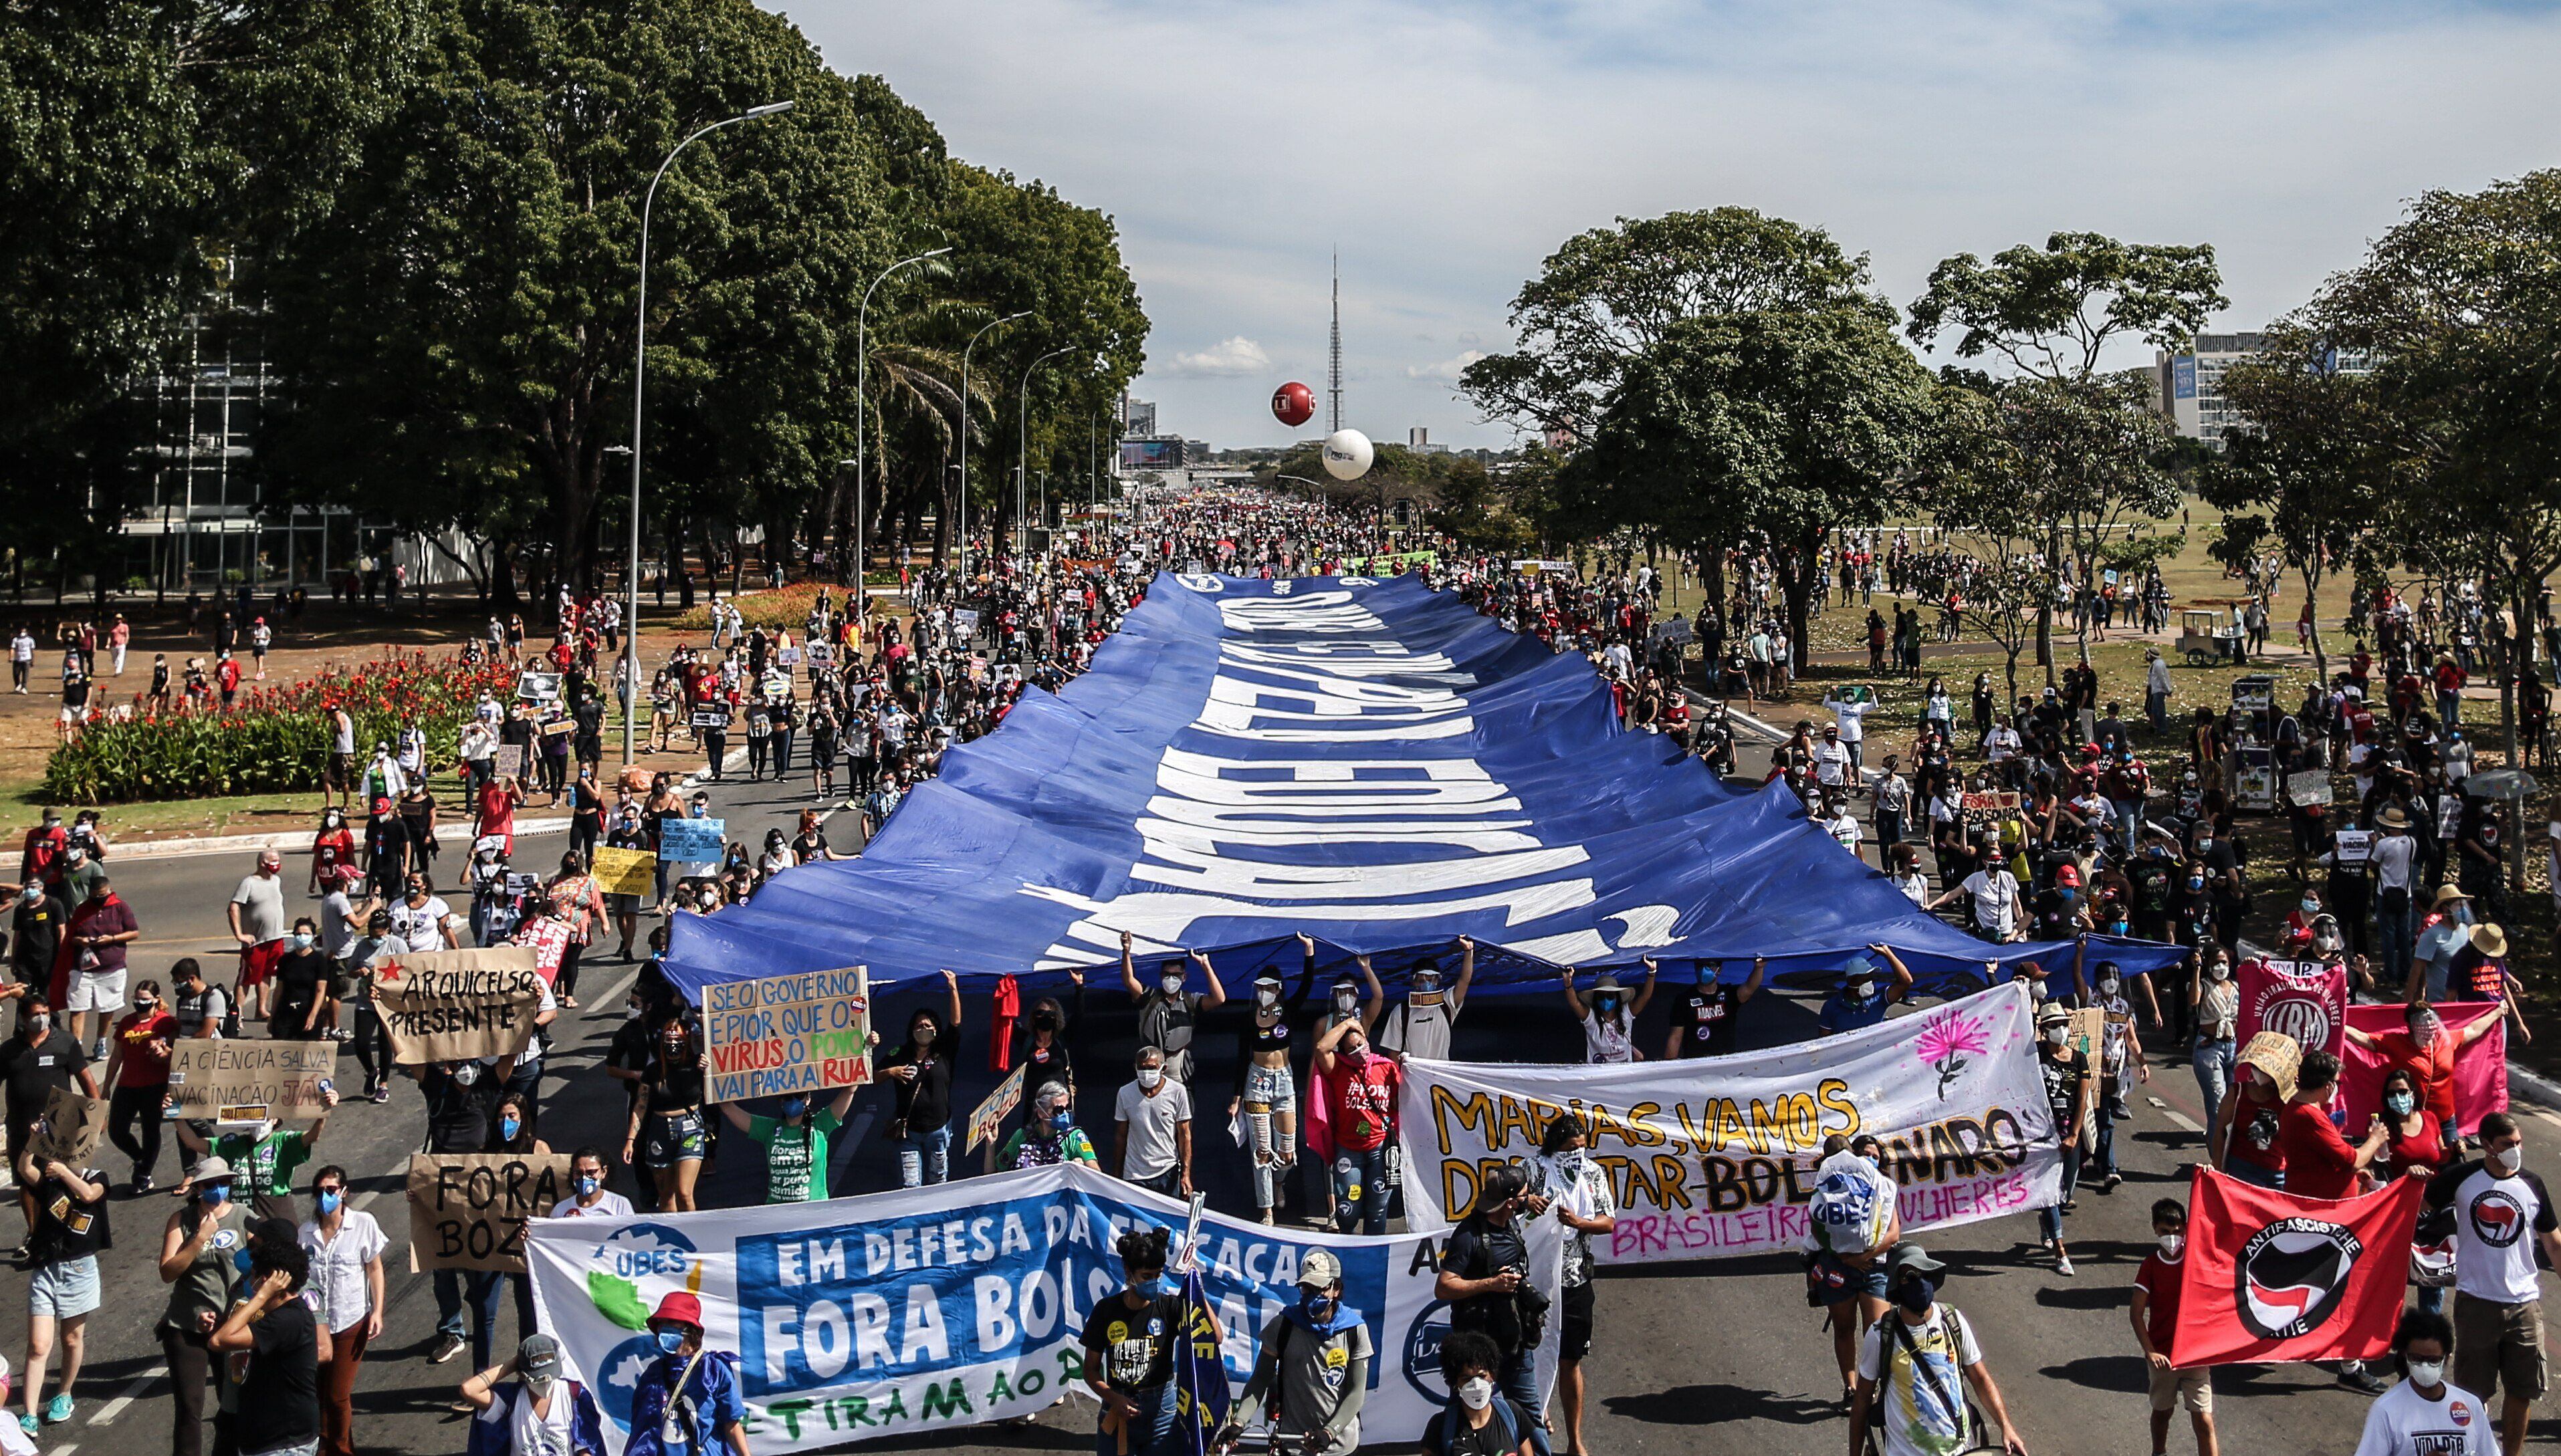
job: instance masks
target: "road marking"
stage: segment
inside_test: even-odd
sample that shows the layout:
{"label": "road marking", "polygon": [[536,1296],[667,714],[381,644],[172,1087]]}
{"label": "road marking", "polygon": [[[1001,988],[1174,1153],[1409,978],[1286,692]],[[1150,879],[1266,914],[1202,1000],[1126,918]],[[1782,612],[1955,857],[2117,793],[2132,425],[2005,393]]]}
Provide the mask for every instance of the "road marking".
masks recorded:
{"label": "road marking", "polygon": [[2145,1101],[2172,1123],[2190,1133],[2201,1136],[2205,1134],[2205,1129],[2194,1120],[2156,1096],[2146,1096]]}
{"label": "road marking", "polygon": [[152,1382],[168,1375],[166,1366],[153,1368],[129,1383],[122,1392],[95,1410],[87,1420],[88,1425],[107,1425],[112,1423],[124,1410],[145,1393]]}

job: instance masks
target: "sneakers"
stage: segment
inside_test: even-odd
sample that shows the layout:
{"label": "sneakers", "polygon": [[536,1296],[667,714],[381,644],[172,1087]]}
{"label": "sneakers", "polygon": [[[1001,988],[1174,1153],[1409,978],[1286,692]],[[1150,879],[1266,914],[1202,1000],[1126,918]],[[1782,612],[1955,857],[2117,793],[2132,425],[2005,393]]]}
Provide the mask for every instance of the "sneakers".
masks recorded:
{"label": "sneakers", "polygon": [[41,1424],[38,1416],[31,1414],[19,1416],[19,1424],[22,1431],[29,1435],[34,1435],[40,1432]]}
{"label": "sneakers", "polygon": [[2385,1382],[2378,1378],[2360,1364],[2343,1366],[2338,1376],[2340,1383],[2369,1396],[2381,1395],[2388,1388]]}
{"label": "sneakers", "polygon": [[2112,1171],[2105,1176],[2102,1186],[2102,1193],[2113,1193],[2124,1181],[2120,1173]]}
{"label": "sneakers", "polygon": [[447,1334],[442,1336],[431,1350],[428,1357],[431,1364],[444,1364],[461,1354],[466,1347],[466,1342],[459,1336]]}
{"label": "sneakers", "polygon": [[43,1414],[44,1422],[48,1424],[58,1424],[68,1420],[72,1415],[74,1408],[73,1398],[66,1393],[57,1393],[47,1404]]}
{"label": "sneakers", "polygon": [[2068,1254],[2058,1256],[2057,1273],[2064,1277],[2073,1277],[2075,1272],[2072,1262]]}
{"label": "sneakers", "polygon": [[148,1174],[136,1173],[131,1184],[131,1194],[136,1197],[147,1195],[154,1191],[154,1181]]}
{"label": "sneakers", "polygon": [[376,1104],[386,1103],[390,1100],[391,1092],[387,1082],[376,1086],[370,1093],[370,1100]]}

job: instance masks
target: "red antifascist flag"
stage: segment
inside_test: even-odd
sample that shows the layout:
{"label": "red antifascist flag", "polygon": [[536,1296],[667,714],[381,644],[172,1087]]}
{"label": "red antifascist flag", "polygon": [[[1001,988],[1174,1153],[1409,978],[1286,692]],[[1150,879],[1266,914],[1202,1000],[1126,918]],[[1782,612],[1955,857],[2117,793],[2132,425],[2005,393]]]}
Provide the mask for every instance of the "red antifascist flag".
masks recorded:
{"label": "red antifascist flag", "polygon": [[2419,1180],[2403,1178],[2372,1194],[2333,1203],[2265,1190],[2200,1166],[2192,1186],[2179,1307],[2169,1358],[2176,1367],[2378,1358],[2386,1352],[2402,1306],[2414,1226],[2424,1189]]}

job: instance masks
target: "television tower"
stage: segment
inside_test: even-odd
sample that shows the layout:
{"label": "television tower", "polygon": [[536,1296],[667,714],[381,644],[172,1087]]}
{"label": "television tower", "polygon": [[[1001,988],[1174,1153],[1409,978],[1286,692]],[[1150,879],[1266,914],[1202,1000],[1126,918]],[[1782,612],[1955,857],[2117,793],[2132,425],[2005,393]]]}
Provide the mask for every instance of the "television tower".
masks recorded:
{"label": "television tower", "polygon": [[1329,352],[1328,387],[1328,415],[1327,430],[1329,434],[1342,428],[1340,413],[1342,397],[1341,380],[1342,351],[1341,346],[1339,296],[1339,251],[1333,254],[1332,313]]}

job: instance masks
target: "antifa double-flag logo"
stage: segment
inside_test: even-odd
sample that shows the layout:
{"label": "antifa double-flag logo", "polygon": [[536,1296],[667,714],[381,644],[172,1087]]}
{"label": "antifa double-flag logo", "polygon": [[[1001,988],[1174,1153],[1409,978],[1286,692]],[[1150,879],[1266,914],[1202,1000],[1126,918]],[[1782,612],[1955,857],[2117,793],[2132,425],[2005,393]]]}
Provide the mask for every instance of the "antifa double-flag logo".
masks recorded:
{"label": "antifa double-flag logo", "polygon": [[2497,1248],[2509,1247],[2517,1241],[2526,1226],[2526,1216],[2520,1204],[2503,1190],[2492,1189],[2474,1199],[2468,1211],[2473,1231],[2485,1245]]}
{"label": "antifa double-flag logo", "polygon": [[2324,1220],[2301,1216],[2278,1219],[2249,1237],[2234,1260],[2236,1309],[2243,1323],[2258,1337],[2270,1341],[2295,1339],[2318,1328],[2340,1308],[2363,1245],[2350,1228]]}

